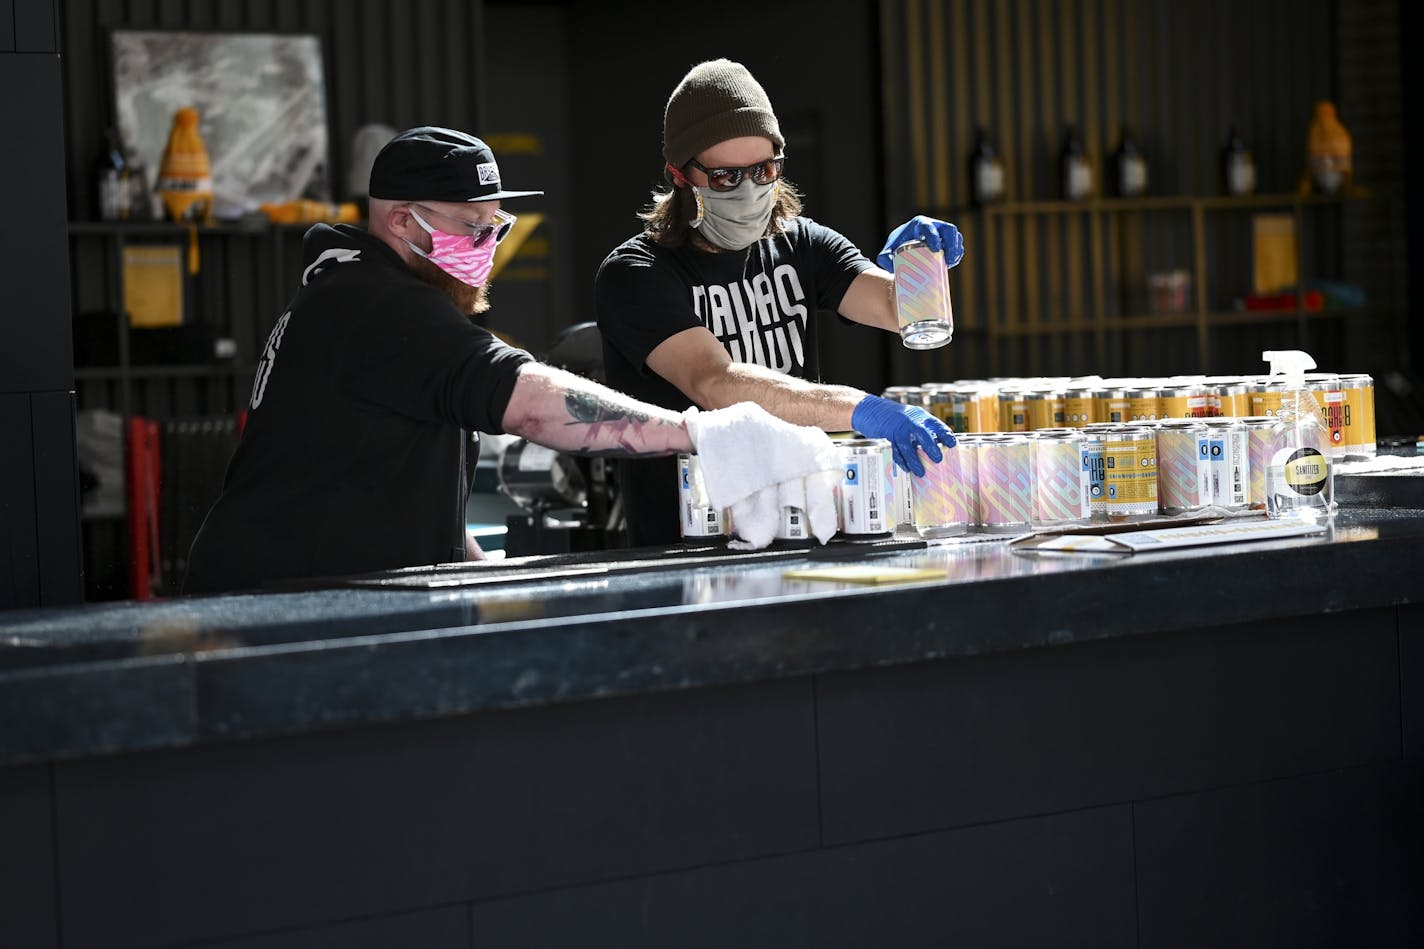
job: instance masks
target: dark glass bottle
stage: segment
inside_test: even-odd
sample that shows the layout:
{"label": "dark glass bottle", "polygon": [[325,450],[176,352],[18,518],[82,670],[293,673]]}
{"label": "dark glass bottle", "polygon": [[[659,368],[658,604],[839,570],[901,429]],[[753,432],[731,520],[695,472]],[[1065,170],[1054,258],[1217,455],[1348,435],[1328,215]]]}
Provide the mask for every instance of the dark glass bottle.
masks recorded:
{"label": "dark glass bottle", "polygon": [[1228,140],[1221,153],[1221,187],[1224,194],[1236,196],[1253,195],[1256,185],[1256,171],[1253,154],[1250,149],[1238,134],[1236,127],[1232,126],[1229,131]]}
{"label": "dark glass bottle", "polygon": [[1063,145],[1059,155],[1059,171],[1061,196],[1064,200],[1077,201],[1091,197],[1093,190],[1093,172],[1083,141],[1075,126],[1071,125],[1066,127]]}
{"label": "dark glass bottle", "polygon": [[1130,198],[1142,196],[1147,191],[1148,173],[1146,158],[1131,135],[1128,128],[1124,126],[1121,133],[1120,143],[1113,155],[1111,180],[1113,192],[1117,197]]}
{"label": "dark glass bottle", "polygon": [[976,141],[970,156],[969,171],[969,179],[972,202],[975,206],[982,206],[1002,201],[1005,192],[1004,167],[1002,160],[983,127],[978,127],[976,134]]}
{"label": "dark glass bottle", "polygon": [[103,144],[94,165],[95,194],[99,218],[106,221],[122,220],[129,216],[130,200],[127,167],[117,134],[113,128],[106,130]]}

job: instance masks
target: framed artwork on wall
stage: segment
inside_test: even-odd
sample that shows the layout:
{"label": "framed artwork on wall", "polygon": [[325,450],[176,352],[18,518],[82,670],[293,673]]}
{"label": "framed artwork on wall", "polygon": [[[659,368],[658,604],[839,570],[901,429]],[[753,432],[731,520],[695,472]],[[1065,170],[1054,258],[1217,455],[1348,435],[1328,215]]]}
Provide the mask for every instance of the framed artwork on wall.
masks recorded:
{"label": "framed artwork on wall", "polygon": [[265,202],[278,203],[301,197],[330,200],[329,141],[322,46],[317,35],[117,30],[111,33],[114,92],[118,130],[131,156],[141,162],[153,184],[176,111],[190,106],[199,112],[199,129],[211,162],[216,216],[236,218]]}

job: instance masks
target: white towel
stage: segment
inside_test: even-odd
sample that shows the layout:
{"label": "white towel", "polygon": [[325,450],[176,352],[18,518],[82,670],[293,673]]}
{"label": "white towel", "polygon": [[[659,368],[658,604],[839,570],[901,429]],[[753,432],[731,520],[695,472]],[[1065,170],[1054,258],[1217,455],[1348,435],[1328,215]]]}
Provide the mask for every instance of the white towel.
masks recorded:
{"label": "white towel", "polygon": [[758,405],[746,402],[702,413],[693,407],[684,413],[687,429],[698,454],[709,502],[713,507],[731,510],[733,528],[744,543],[733,545],[755,549],[767,546],[774,537],[782,506],[798,506],[805,511],[814,536],[824,544],[836,531],[835,487],[839,481],[841,462],[830,436],[818,428],[794,425],[772,416]]}

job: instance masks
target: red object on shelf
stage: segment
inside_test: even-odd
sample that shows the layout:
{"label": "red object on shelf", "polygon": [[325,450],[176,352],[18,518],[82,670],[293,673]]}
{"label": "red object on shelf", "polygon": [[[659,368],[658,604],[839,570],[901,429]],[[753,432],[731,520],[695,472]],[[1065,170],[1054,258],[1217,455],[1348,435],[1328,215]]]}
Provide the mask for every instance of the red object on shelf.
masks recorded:
{"label": "red object on shelf", "polygon": [[[1288,311],[1297,309],[1297,293],[1289,291],[1277,294],[1267,295],[1248,294],[1244,299],[1245,309],[1249,311]],[[1308,312],[1318,312],[1324,308],[1324,293],[1317,290],[1307,290],[1304,295],[1304,310]]]}
{"label": "red object on shelf", "polygon": [[159,519],[159,482],[161,469],[159,424],[141,417],[132,417],[128,423],[127,479],[130,594],[133,599],[145,600],[152,598],[160,576]]}

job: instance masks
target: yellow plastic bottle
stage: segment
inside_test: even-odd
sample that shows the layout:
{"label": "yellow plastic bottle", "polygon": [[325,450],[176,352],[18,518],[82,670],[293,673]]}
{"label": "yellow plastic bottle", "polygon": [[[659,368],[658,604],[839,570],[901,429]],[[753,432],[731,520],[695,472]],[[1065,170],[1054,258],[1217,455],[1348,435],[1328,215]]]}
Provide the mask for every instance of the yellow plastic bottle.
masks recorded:
{"label": "yellow plastic bottle", "polygon": [[161,159],[155,190],[160,196],[167,212],[175,220],[199,218],[210,220],[212,212],[213,186],[209,156],[198,129],[199,116],[196,109],[184,108],[175,113],[170,135]]}
{"label": "yellow plastic bottle", "polygon": [[1321,193],[1333,195],[1350,189],[1352,181],[1352,138],[1338,118],[1335,105],[1331,101],[1323,100],[1317,103],[1309,125],[1307,143],[1307,168],[1301,184],[1302,194],[1313,188]]}

